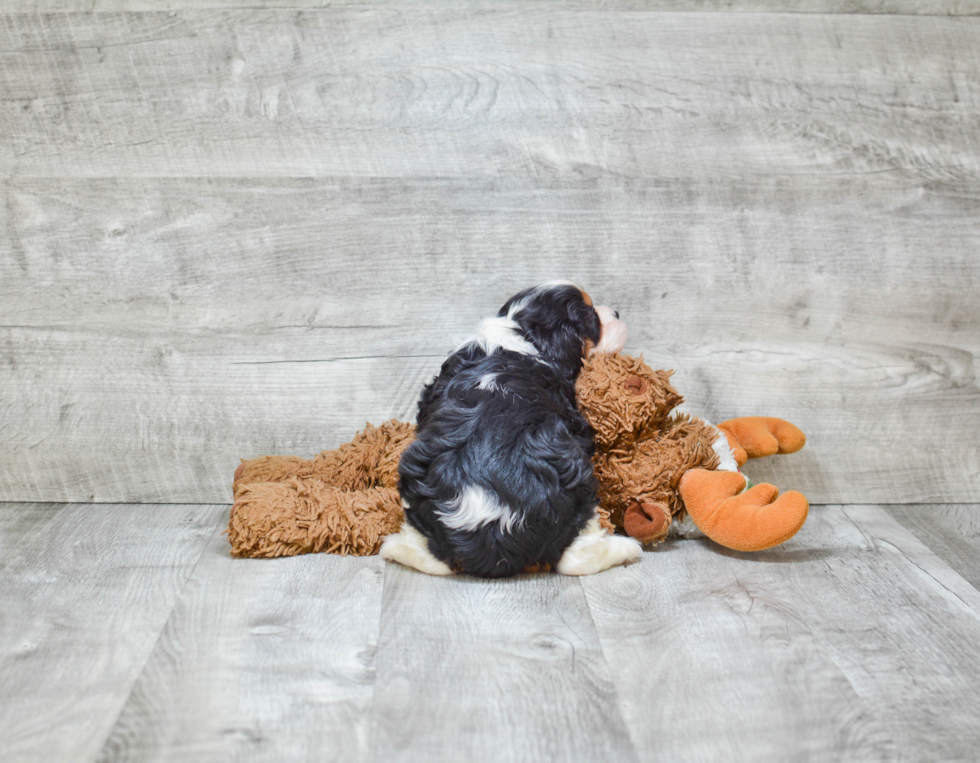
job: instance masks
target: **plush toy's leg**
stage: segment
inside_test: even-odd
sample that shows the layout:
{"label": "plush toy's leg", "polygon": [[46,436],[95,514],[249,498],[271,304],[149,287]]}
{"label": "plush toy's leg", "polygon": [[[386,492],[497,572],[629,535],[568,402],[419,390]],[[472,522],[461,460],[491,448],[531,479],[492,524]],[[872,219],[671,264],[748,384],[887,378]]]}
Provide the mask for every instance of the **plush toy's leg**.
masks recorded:
{"label": "plush toy's leg", "polygon": [[234,474],[233,493],[236,497],[244,485],[268,482],[283,482],[291,477],[300,476],[309,476],[310,464],[309,460],[293,456],[263,456],[241,461]]}
{"label": "plush toy's leg", "polygon": [[350,441],[332,450],[322,452],[313,459],[285,456],[265,456],[242,461],[234,473],[233,493],[237,497],[246,485],[269,482],[284,482],[293,477],[303,480],[317,479],[331,486],[347,490],[360,490],[380,487],[397,488],[397,467],[401,454],[414,438],[414,425],[391,419],[377,428],[369,424]]}
{"label": "plush toy's leg", "polygon": [[671,524],[671,515],[668,507],[664,503],[641,502],[634,500],[627,508],[623,516],[624,529],[629,536],[645,544],[659,543],[666,538]]}
{"label": "plush toy's leg", "polygon": [[275,557],[317,552],[358,555],[376,554],[384,538],[398,529],[403,518],[397,491],[387,488],[374,488],[362,491],[341,491],[320,481],[292,478],[282,482],[259,483],[242,486],[231,512],[228,533],[233,555],[241,557]]}
{"label": "plush toy's leg", "polygon": [[799,428],[787,421],[772,417],[740,417],[723,422],[716,427],[726,435],[739,467],[743,465],[747,459],[773,455],[777,453],[783,454],[796,452],[804,446],[806,441],[805,435]]}
{"label": "plush toy's leg", "polygon": [[688,512],[694,522],[705,535],[722,545],[735,550],[748,552],[764,550],[780,544],[792,537],[802,526],[808,514],[808,500],[801,494],[793,490],[780,495],[778,489],[770,484],[762,483],[742,492],[747,480],[740,472],[696,470],[686,472],[681,480],[679,490]]}
{"label": "plush toy's leg", "polygon": [[558,563],[557,570],[562,575],[584,575],[593,574],[623,564],[637,560],[643,552],[640,543],[635,539],[612,534],[602,527],[597,513],[564,552]]}

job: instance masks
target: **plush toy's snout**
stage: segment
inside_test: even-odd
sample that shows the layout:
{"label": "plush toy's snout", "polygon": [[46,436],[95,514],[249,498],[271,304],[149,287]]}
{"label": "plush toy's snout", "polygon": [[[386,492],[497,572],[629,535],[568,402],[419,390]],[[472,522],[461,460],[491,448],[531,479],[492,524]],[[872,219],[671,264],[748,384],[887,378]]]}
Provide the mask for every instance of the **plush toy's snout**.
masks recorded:
{"label": "plush toy's snout", "polygon": [[633,500],[627,508],[623,516],[623,527],[627,534],[643,543],[653,543],[663,540],[667,535],[671,522],[671,514],[668,506],[662,503],[641,502]]}

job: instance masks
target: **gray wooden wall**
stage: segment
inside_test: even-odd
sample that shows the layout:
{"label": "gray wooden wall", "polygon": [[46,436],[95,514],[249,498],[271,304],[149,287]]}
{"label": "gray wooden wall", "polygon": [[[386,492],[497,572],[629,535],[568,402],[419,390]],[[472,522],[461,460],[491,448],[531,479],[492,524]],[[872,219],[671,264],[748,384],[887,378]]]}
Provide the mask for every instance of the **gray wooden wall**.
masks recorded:
{"label": "gray wooden wall", "polygon": [[310,455],[346,440],[367,421],[412,417],[416,394],[457,340],[519,288],[551,277],[571,278],[620,311],[632,329],[628,350],[671,369],[690,409],[714,420],[749,414],[778,415],[798,423],[811,438],[802,453],[751,468],[751,476],[801,490],[817,503],[966,502],[980,495],[980,20],[975,2],[697,0],[650,3],[552,2],[367,2],[363,3],[103,0],[44,1],[34,7],[53,13],[0,13],[0,501],[227,502],[237,459],[271,452]]}

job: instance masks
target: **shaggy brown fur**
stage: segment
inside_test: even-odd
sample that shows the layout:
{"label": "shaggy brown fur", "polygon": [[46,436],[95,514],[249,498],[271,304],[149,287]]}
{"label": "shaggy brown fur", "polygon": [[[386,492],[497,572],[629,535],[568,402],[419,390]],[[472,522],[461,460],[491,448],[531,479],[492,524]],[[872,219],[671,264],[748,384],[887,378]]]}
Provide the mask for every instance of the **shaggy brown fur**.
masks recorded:
{"label": "shaggy brown fur", "polygon": [[235,499],[228,530],[233,555],[248,557],[273,557],[323,551],[345,555],[372,555],[378,553],[383,538],[399,529],[403,518],[397,489],[397,466],[401,454],[414,438],[414,425],[392,420],[376,428],[370,424],[351,441],[309,460],[293,457],[261,457],[242,462],[236,471],[233,489]]}
{"label": "shaggy brown fur", "polygon": [[650,512],[650,506],[657,506],[664,515],[652,514],[663,524],[635,535],[645,542],[657,542],[665,537],[672,519],[684,517],[684,504],[677,489],[684,473],[693,468],[715,469],[720,461],[712,446],[718,435],[715,429],[698,418],[671,412],[684,400],[668,382],[673,371],[653,371],[639,358],[619,354],[597,356],[585,362],[576,390],[580,409],[595,429],[597,446],[593,461],[599,483],[600,505],[608,512],[611,525],[622,531],[633,530],[626,518],[631,507],[638,518]]}
{"label": "shaggy brown fur", "polygon": [[597,449],[626,455],[638,440],[643,439],[663,424],[673,409],[684,400],[669,383],[672,371],[653,371],[643,361],[642,356],[636,358],[622,354],[610,355],[598,355],[584,361],[576,386],[576,396],[579,408],[594,429]]}
{"label": "shaggy brown fur", "polygon": [[228,533],[233,555],[245,557],[276,557],[319,552],[347,555],[376,555],[384,538],[400,528],[402,515],[398,491],[392,488],[370,488],[352,491],[338,489],[318,479],[289,478],[282,482],[265,482],[241,486],[229,524]]}
{"label": "shaggy brown fur", "polygon": [[281,482],[291,477],[302,479],[319,479],[341,490],[361,490],[373,487],[397,488],[397,468],[401,454],[414,438],[414,425],[390,419],[377,428],[369,424],[349,442],[333,450],[324,451],[311,460],[290,456],[264,456],[242,462],[235,473],[234,491],[237,498],[240,487],[261,482]]}

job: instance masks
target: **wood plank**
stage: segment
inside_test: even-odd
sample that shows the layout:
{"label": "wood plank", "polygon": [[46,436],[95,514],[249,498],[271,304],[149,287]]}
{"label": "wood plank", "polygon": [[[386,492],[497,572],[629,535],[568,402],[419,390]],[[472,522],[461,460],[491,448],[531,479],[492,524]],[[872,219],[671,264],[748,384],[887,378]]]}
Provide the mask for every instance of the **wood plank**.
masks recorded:
{"label": "wood plank", "polygon": [[347,440],[368,421],[413,417],[417,393],[452,347],[517,289],[555,276],[570,277],[621,311],[632,332],[628,350],[643,353],[654,367],[677,368],[676,385],[688,398],[688,409],[715,421],[746,414],[779,415],[797,422],[811,438],[801,454],[749,466],[752,477],[803,490],[813,501],[969,501],[980,491],[975,436],[980,420],[975,369],[980,352],[980,315],[975,308],[980,233],[975,223],[980,187],[969,184],[929,184],[876,174],[859,179],[800,178],[738,182],[620,181],[530,184],[518,181],[118,180],[8,180],[0,220],[11,234],[0,246],[0,400],[7,457],[0,471],[0,498],[14,500],[226,501],[237,459],[268,453],[312,454]]}
{"label": "wood plank", "polygon": [[815,506],[804,529],[787,544],[759,554],[728,553],[707,541],[678,541],[665,545],[616,577],[600,575],[582,581],[619,692],[625,718],[642,759],[851,760],[920,759],[969,760],[980,742],[975,720],[980,709],[976,687],[980,674],[980,593],[878,506]]}
{"label": "wood plank", "polygon": [[0,758],[6,762],[44,760],[93,760],[146,660],[174,604],[225,508],[212,506],[29,505],[0,503],[0,668],[4,689],[0,701]]}
{"label": "wood plank", "polygon": [[[21,549],[38,535],[43,533],[65,508],[65,504],[39,503],[14,503],[6,504],[0,503],[0,536],[3,540],[4,551]],[[5,553],[0,558],[0,572],[14,560]]]}
{"label": "wood plank", "polygon": [[545,761],[636,760],[579,580],[552,575],[529,576],[499,581],[484,581],[466,577],[434,578],[391,564],[386,567],[375,699],[372,708],[371,759],[390,761],[449,761],[472,760]]}
{"label": "wood plank", "polygon": [[383,561],[379,557],[359,558],[319,555],[273,560],[231,559],[227,539],[216,532],[182,594],[100,754],[101,761],[210,761],[218,759],[283,761],[353,761],[366,760],[368,711],[373,693],[381,598]]}
{"label": "wood plank", "polygon": [[[547,8],[554,10],[582,10],[667,12],[784,13],[847,13],[942,15],[979,15],[980,11],[972,0],[618,0],[614,5],[605,0],[547,0]],[[466,8],[474,10],[527,7],[527,0],[34,0],[29,10],[41,12],[102,12],[178,10],[218,8],[225,9],[318,9],[342,7],[371,8],[397,7],[415,9],[445,7]],[[541,5],[546,0],[537,0],[534,5]]]}
{"label": "wood plank", "polygon": [[[322,330],[326,357],[364,354],[364,339],[337,331],[375,328],[396,340],[376,350],[380,354],[441,353],[516,289],[556,275],[576,279],[627,315],[636,345],[703,342],[706,336],[737,340],[760,336],[835,344],[869,337],[879,320],[919,343],[941,336],[953,344],[978,339],[980,318],[967,300],[980,273],[976,217],[980,204],[980,183],[941,183],[886,173],[861,177],[717,178],[703,181],[602,179],[571,182],[488,180],[9,179],[1,183],[0,223],[10,236],[0,242],[0,326],[100,330],[121,334],[161,330],[228,331]],[[432,333],[420,334],[420,325],[432,325]]]}
{"label": "wood plank", "polygon": [[[98,503],[121,493],[141,502],[160,502],[173,495],[192,501],[208,494],[217,502],[231,503],[231,479],[239,460],[269,453],[291,453],[310,456],[348,440],[369,421],[377,425],[392,417],[411,419],[419,389],[438,369],[441,359],[372,358],[305,363],[240,361],[240,339],[222,351],[211,342],[196,343],[200,351],[174,353],[171,370],[161,371],[152,358],[160,342],[136,337],[127,341],[96,339],[105,366],[91,361],[92,344],[68,335],[60,352],[37,356],[30,374],[43,377],[39,396],[22,411],[16,411],[16,397],[5,398],[4,407],[10,411],[8,450],[0,475],[0,493],[4,498],[16,494],[75,495]],[[120,363],[131,364],[132,372],[106,372]],[[167,344],[187,347],[181,338],[171,336]],[[53,404],[61,411],[51,418]]]}
{"label": "wood plank", "polygon": [[6,94],[0,105],[0,160],[8,176],[241,176],[651,178],[730,178],[904,171],[928,181],[980,177],[974,126],[980,106],[980,62],[974,54],[980,19],[930,16],[721,13],[661,13],[560,10],[527,5],[474,12],[467,8],[333,8],[306,12],[229,10],[3,16],[0,25],[0,60]]}
{"label": "wood plank", "polygon": [[961,576],[976,588],[980,589],[980,504],[949,504],[945,505],[893,505],[887,507],[888,513]]}
{"label": "wood plank", "polygon": [[[23,374],[7,387],[21,392],[6,398],[10,407],[8,453],[0,478],[0,491],[6,499],[27,495],[106,501],[128,495],[133,501],[198,500],[230,501],[230,478],[239,459],[269,453],[292,453],[309,456],[347,440],[368,421],[377,424],[392,417],[412,419],[417,389],[438,369],[439,359],[386,357],[303,363],[247,362],[231,375],[228,355],[238,352],[205,341],[161,371],[149,362],[139,373],[104,376],[88,359],[90,346],[68,336],[59,351],[36,359],[35,390]],[[675,384],[690,397],[686,408],[718,421],[733,415],[778,414],[795,421],[809,433],[809,444],[801,454],[748,464],[747,471],[754,479],[804,491],[814,502],[833,495],[854,500],[867,495],[884,495],[891,501],[921,501],[933,495],[955,500],[975,494],[977,448],[962,444],[978,425],[977,391],[938,382],[939,374],[923,374],[901,347],[873,352],[841,348],[832,357],[851,374],[843,384],[832,373],[816,376],[812,369],[827,360],[824,347],[759,345],[742,352],[729,346],[700,348],[696,353],[654,357],[655,365],[679,367]],[[150,342],[137,338],[116,345],[111,359],[141,364]],[[906,388],[896,387],[893,375],[859,369],[867,363],[909,376]],[[942,432],[929,425],[962,403],[961,413]],[[911,432],[918,431],[921,450],[905,448]],[[175,346],[194,347],[182,337],[170,337]],[[841,395],[850,401],[845,409],[838,404]],[[70,368],[72,381],[59,381]],[[841,431],[856,434],[842,440]]]}

